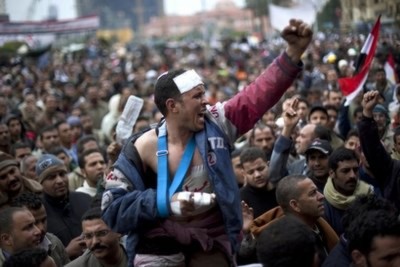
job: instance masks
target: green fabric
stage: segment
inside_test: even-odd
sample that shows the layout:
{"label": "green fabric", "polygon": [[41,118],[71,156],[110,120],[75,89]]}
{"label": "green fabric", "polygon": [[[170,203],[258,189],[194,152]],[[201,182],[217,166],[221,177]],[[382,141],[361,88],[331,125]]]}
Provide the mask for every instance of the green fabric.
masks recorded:
{"label": "green fabric", "polygon": [[324,191],[324,195],[326,199],[330,204],[336,208],[343,210],[346,210],[355,199],[357,196],[364,195],[368,195],[373,193],[373,187],[370,185],[360,180],[358,180],[358,182],[354,192],[351,196],[346,196],[339,193],[334,187],[331,176],[329,177],[325,186]]}

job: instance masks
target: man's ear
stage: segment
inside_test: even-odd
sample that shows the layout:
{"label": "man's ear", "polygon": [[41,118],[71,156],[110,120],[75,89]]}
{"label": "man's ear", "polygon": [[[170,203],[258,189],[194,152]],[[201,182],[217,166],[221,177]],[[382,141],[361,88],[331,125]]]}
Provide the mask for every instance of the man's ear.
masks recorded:
{"label": "man's ear", "polygon": [[356,250],[351,251],[351,255],[352,261],[355,267],[363,267],[367,266],[366,258],[359,250],[355,249]]}
{"label": "man's ear", "polygon": [[166,100],[166,107],[169,113],[170,112],[175,112],[176,110],[176,101],[172,98],[170,98]]}
{"label": "man's ear", "polygon": [[291,199],[289,202],[289,206],[295,211],[298,213],[300,213],[301,210],[299,206],[297,201],[295,199]]}
{"label": "man's ear", "polygon": [[0,235],[0,243],[3,244],[7,245],[8,247],[12,246],[12,240],[10,235],[8,234],[4,233]]}
{"label": "man's ear", "polygon": [[330,176],[333,180],[335,177],[335,172],[331,169],[329,169],[329,178]]}

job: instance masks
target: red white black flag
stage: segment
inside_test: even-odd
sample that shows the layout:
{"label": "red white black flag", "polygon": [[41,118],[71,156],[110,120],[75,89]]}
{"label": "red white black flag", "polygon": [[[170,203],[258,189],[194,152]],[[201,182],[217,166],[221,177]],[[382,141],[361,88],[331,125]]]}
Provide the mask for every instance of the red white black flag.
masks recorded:
{"label": "red white black flag", "polygon": [[387,57],[387,59],[385,63],[384,68],[386,74],[386,78],[393,84],[395,84],[397,83],[397,79],[395,69],[395,62],[392,53],[389,53]]}
{"label": "red white black flag", "polygon": [[352,77],[340,78],[338,81],[343,94],[346,98],[345,106],[348,106],[355,97],[359,94],[363,87],[363,86],[367,79],[370,66],[374,57],[378,41],[379,36],[380,24],[380,16],[379,16],[372,30],[368,36],[362,48],[358,59],[356,65],[356,69],[355,73]]}

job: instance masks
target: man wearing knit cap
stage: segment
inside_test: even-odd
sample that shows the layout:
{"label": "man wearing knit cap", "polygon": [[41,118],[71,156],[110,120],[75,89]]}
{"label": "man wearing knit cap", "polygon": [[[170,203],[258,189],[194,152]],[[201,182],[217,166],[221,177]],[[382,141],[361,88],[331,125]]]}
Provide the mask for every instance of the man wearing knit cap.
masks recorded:
{"label": "man wearing knit cap", "polygon": [[389,128],[390,122],[390,118],[388,110],[381,104],[377,104],[373,109],[373,118],[375,121],[377,125],[380,138],[384,145],[386,149],[389,153],[391,152],[394,144],[393,143],[393,131]]}
{"label": "man wearing knit cap", "polygon": [[81,255],[85,247],[84,242],[80,236],[82,231],[81,224],[81,217],[90,208],[91,198],[88,194],[77,192],[69,192],[68,187],[68,183],[67,170],[63,162],[53,155],[49,154],[45,154],[40,158],[36,164],[36,174],[40,183],[43,187],[43,203],[47,212],[48,226],[48,231],[56,235],[63,243],[71,259],[73,259]]}
{"label": "man wearing knit cap", "polygon": [[0,208],[2,208],[9,205],[12,199],[18,196],[23,192],[41,193],[42,187],[39,183],[31,179],[22,176],[19,169],[19,164],[15,158],[8,154],[4,153],[0,153]]}

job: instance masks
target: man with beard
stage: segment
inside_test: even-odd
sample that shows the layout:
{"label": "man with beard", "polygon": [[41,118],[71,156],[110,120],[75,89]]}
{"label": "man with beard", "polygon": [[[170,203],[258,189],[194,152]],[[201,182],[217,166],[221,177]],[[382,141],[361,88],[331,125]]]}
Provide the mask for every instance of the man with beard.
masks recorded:
{"label": "man with beard", "polygon": [[61,241],[54,234],[47,232],[47,214],[41,198],[37,195],[32,193],[23,193],[12,201],[11,205],[15,207],[19,207],[28,209],[32,214],[35,220],[35,225],[40,231],[40,242],[39,247],[45,250],[52,258],[58,267],[61,267],[65,265],[70,262],[68,254],[69,248],[65,248]]}
{"label": "man with beard", "polygon": [[97,149],[90,149],[82,153],[79,157],[79,166],[85,178],[84,182],[82,186],[76,189],[76,192],[82,192],[87,194],[93,197],[97,194],[97,186],[98,182],[102,180],[104,176],[106,166],[104,158],[100,151]]}
{"label": "man with beard", "polygon": [[83,214],[89,209],[92,198],[86,194],[79,192],[69,192],[68,187],[68,183],[67,170],[65,164],[55,156],[50,154],[44,154],[38,161],[36,165],[36,174],[40,183],[43,187],[43,203],[47,212],[48,224],[48,231],[56,235],[62,242],[64,246],[72,248],[67,254],[73,259],[82,254],[85,247],[84,242],[80,236],[82,231],[80,221]]}
{"label": "man with beard", "polygon": [[0,211],[0,266],[3,266],[4,261],[8,258],[13,254],[21,250],[29,248],[34,248],[40,245],[40,230],[36,227],[35,223],[35,219],[29,210],[24,208],[12,207],[8,207]]}
{"label": "man with beard", "polygon": [[0,156],[0,208],[2,208],[9,205],[12,199],[16,197],[23,192],[42,193],[42,186],[37,182],[31,179],[22,176],[19,168],[19,164],[15,158],[8,154],[2,153]]}
{"label": "man with beard", "polygon": [[127,256],[124,248],[120,243],[121,235],[112,231],[101,218],[101,208],[92,208],[85,213],[82,218],[82,236],[85,241],[87,249],[84,254],[67,265],[65,267],[101,267],[105,266],[122,267],[127,267]]}
{"label": "man with beard", "polygon": [[359,179],[359,161],[354,151],[343,147],[334,151],[329,158],[329,176],[324,189],[325,203],[325,218],[336,232],[339,235],[343,233],[342,217],[347,209],[353,202],[357,196],[373,194],[374,192],[373,187],[365,182]]}

